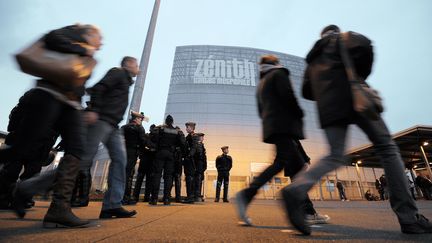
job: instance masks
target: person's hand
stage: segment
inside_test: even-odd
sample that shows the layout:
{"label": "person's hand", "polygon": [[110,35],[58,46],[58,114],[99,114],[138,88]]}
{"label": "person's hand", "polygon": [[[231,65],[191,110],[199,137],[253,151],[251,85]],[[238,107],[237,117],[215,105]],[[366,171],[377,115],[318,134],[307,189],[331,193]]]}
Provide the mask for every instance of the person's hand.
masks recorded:
{"label": "person's hand", "polygon": [[99,118],[98,113],[90,111],[86,111],[84,115],[84,119],[85,123],[89,124],[93,124],[96,123]]}

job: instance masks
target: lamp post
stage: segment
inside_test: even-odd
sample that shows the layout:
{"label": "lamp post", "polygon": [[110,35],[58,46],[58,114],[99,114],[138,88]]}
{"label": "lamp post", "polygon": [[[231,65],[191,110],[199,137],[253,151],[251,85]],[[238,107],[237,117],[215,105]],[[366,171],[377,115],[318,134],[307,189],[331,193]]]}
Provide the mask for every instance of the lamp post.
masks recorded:
{"label": "lamp post", "polygon": [[135,82],[134,90],[130,106],[130,110],[139,112],[144,88],[147,71],[153,40],[156,24],[160,4],[160,0],[155,0],[154,6],[149,26],[142,55],[140,63],[140,70]]}
{"label": "lamp post", "polygon": [[361,177],[359,169],[359,164],[363,163],[362,162],[361,160],[358,160],[355,164],[357,174],[359,181],[359,187],[361,195],[361,198],[363,198],[364,193]]}

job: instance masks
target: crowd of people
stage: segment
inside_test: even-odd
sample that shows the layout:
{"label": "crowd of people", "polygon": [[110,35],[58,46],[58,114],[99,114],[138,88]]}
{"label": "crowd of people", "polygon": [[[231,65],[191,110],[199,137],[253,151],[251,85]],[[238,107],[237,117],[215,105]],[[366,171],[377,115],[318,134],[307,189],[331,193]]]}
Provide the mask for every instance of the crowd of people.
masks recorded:
{"label": "crowd of people", "polygon": [[[202,188],[207,162],[203,133],[195,132],[196,125],[193,121],[185,124],[187,136],[174,123],[173,117],[169,114],[162,125],[152,125],[148,134],[142,126],[144,114],[131,111],[129,123],[120,128],[119,125],[128,107],[129,89],[139,71],[137,59],[126,55],[121,61],[120,66],[110,69],[100,81],[90,88],[85,89],[85,82],[91,75],[91,70],[74,82],[66,85],[62,81],[41,75],[36,87],[25,93],[11,113],[6,144],[0,151],[0,160],[3,166],[0,172],[1,198],[2,207],[13,209],[19,217],[24,217],[34,195],[52,190],[52,202],[43,220],[44,227],[83,227],[89,224],[88,220],[79,219],[70,208],[88,206],[92,177],[90,169],[101,142],[107,148],[111,161],[108,174],[108,188],[105,192],[99,218],[131,218],[138,212],[125,209],[122,205],[138,203],[144,177],[145,183],[144,201],[157,205],[162,175],[164,181],[162,200],[164,205],[171,204],[171,189],[175,186],[175,202],[192,203],[203,201]],[[329,155],[309,166],[310,159],[299,141],[305,138],[303,131],[303,111],[299,105],[291,84],[290,71],[280,63],[275,55],[263,55],[260,60],[260,81],[257,87],[256,97],[263,130],[263,141],[276,146],[276,155],[273,163],[250,183],[249,187],[236,194],[236,207],[239,217],[247,225],[252,225],[247,209],[260,188],[274,176],[283,170],[293,183],[282,190],[283,202],[288,221],[298,230],[308,236],[311,232],[311,223],[328,223],[329,216],[317,213],[307,193],[322,176],[344,164],[344,151],[348,125],[355,124],[367,134],[381,159],[386,174],[385,185],[379,180],[383,198],[388,197],[404,233],[432,233],[432,224],[418,210],[415,202],[411,196],[399,151],[382,118],[370,119],[354,109],[349,75],[356,73],[361,80],[366,80],[372,70],[373,52],[371,41],[366,37],[356,32],[345,32],[345,40],[338,26],[330,25],[322,30],[320,38],[306,57],[307,66],[303,82],[302,93],[304,98],[316,101],[320,123],[330,147]],[[78,24],[51,31],[42,38],[44,48],[56,52],[74,54],[91,60],[102,44],[102,34],[96,26]],[[233,163],[227,146],[222,146],[222,154],[215,159],[218,175],[215,202],[219,202],[222,183],[224,186],[223,201],[228,202],[229,173]],[[64,155],[55,170],[40,174],[41,166],[54,160],[51,149],[59,137]],[[353,64],[349,72],[342,57],[341,48],[346,48]],[[186,198],[181,198],[181,183],[182,169],[186,179]],[[81,106],[81,99],[86,91],[91,98],[84,110]],[[132,184],[138,157],[140,162],[134,187]],[[343,186],[338,188],[342,199],[347,200]],[[428,184],[420,178],[417,184]]]}

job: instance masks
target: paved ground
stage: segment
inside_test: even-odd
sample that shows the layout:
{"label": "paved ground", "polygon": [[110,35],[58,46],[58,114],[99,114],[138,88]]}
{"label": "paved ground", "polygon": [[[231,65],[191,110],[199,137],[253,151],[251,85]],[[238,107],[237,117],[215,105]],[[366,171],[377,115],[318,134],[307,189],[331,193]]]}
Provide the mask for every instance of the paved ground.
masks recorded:
{"label": "paved ground", "polygon": [[[360,201],[342,202],[336,201],[314,202],[318,211],[331,216],[331,224],[315,226],[312,235],[308,237],[298,235],[287,223],[278,201],[258,201],[253,203],[250,209],[250,214],[256,227],[245,227],[239,226],[232,203],[219,203],[207,202],[193,205],[175,204],[168,206],[151,206],[141,203],[136,206],[129,206],[130,209],[136,209],[139,213],[136,218],[128,219],[98,220],[100,202],[92,202],[89,207],[74,210],[80,217],[94,220],[92,227],[81,229],[43,229],[41,220],[48,207],[48,202],[37,202],[35,208],[29,211],[27,217],[22,220],[16,219],[13,213],[6,211],[0,211],[0,242],[135,242],[139,241],[160,242],[286,242],[395,242],[432,242],[432,235],[409,235],[401,234],[395,216],[390,210],[388,202],[372,202]],[[432,201],[419,201],[418,204],[421,212],[432,220]]]}

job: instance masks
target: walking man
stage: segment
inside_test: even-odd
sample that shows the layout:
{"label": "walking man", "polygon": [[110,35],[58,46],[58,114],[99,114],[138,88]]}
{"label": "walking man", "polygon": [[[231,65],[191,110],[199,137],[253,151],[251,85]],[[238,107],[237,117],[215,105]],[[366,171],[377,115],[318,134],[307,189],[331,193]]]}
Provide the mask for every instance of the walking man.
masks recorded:
{"label": "walking man", "polygon": [[[410,194],[406,177],[404,171],[404,165],[397,146],[392,139],[387,127],[382,119],[372,120],[361,115],[353,109],[353,101],[350,83],[340,54],[340,46],[341,36],[339,26],[329,25],[321,33],[321,39],[316,42],[306,59],[307,65],[303,83],[303,94],[304,98],[316,101],[320,122],[330,146],[329,154],[313,165],[309,169],[298,174],[294,182],[284,189],[283,196],[288,217],[293,226],[305,235],[309,235],[311,231],[310,226],[305,221],[304,212],[300,206],[306,197],[307,193],[320,178],[327,173],[345,164],[344,154],[347,131],[350,124],[355,124],[366,133],[373,144],[384,168],[390,192],[390,200],[392,208],[398,218],[402,233],[412,234],[421,233],[432,233],[432,225],[423,215],[419,214],[416,204]],[[347,38],[342,40],[351,57],[358,76],[365,81],[371,72],[373,57],[371,41],[363,35],[353,32],[347,32]]]}
{"label": "walking man", "polygon": [[[134,57],[127,56],[122,59],[120,68],[111,68],[104,77],[89,90],[91,97],[89,107],[85,117],[89,124],[87,134],[87,143],[85,155],[80,166],[81,171],[89,174],[92,166],[93,159],[98,150],[99,144],[102,142],[108,150],[111,161],[108,174],[108,189],[105,193],[100,218],[122,218],[131,217],[136,214],[136,210],[128,211],[123,208],[121,202],[124,195],[126,178],[126,174],[125,170],[127,161],[124,140],[118,125],[121,121],[128,105],[128,100],[129,88],[133,82],[132,78],[138,74],[139,70],[137,61]],[[89,187],[84,195],[87,202]]]}
{"label": "walking man", "polygon": [[[261,120],[262,118],[263,142],[276,145],[276,155],[273,164],[268,167],[257,177],[252,181],[249,187],[237,193],[236,198],[236,204],[238,213],[241,220],[247,225],[252,225],[251,220],[246,214],[247,208],[260,188],[273,178],[273,177],[284,169],[285,175],[295,179],[298,172],[307,166],[310,160],[298,139],[303,139],[303,112],[298,103],[293,90],[289,76],[289,70],[280,64],[279,59],[273,55],[266,55],[261,57],[260,64],[260,80],[256,95],[258,103],[258,110]],[[309,197],[305,197],[297,207],[304,208],[307,214],[303,215],[311,224],[322,223],[326,223],[330,218],[326,215],[321,215],[316,212]]]}

